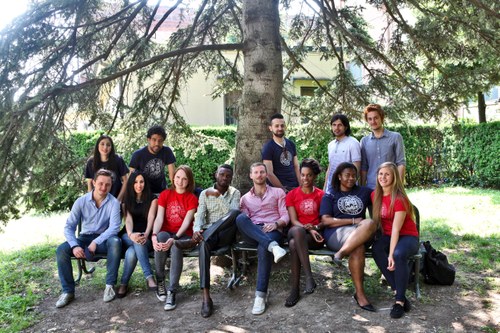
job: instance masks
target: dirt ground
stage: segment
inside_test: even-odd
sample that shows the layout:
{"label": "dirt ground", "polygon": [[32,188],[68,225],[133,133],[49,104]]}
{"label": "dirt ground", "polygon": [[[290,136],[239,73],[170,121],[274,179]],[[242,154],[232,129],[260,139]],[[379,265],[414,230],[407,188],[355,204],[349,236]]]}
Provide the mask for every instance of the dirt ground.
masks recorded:
{"label": "dirt ground", "polygon": [[[397,321],[389,317],[389,311],[392,304],[389,293],[377,283],[378,292],[369,297],[378,311],[374,314],[360,309],[352,298],[352,289],[344,284],[349,280],[347,270],[334,268],[326,258],[313,264],[318,287],[313,295],[303,295],[298,304],[292,308],[283,307],[288,291],[287,275],[289,271],[289,260],[275,266],[271,282],[268,308],[262,316],[251,315],[255,286],[255,270],[251,271],[241,285],[233,290],[225,289],[230,270],[213,265],[212,278],[216,281],[211,293],[215,304],[215,313],[208,319],[203,319],[199,313],[201,306],[201,296],[193,285],[177,295],[177,309],[168,312],[163,310],[163,303],[159,302],[152,291],[140,290],[130,292],[127,297],[107,303],[102,302],[102,289],[88,284],[93,277],[85,277],[77,289],[76,300],[63,309],[56,309],[54,305],[58,296],[58,279],[54,277],[54,290],[47,290],[45,300],[35,309],[42,320],[24,332],[258,332],[469,332],[495,332],[499,331],[500,305],[500,295],[491,293],[482,297],[472,289],[475,277],[465,285],[459,281],[451,287],[422,285],[422,300],[416,301],[413,292],[409,293],[414,309]],[[192,276],[197,270],[197,259],[185,259],[184,276]]]}
{"label": "dirt ground", "polygon": [[[402,318],[395,320],[388,317],[392,301],[389,291],[379,284],[377,273],[369,273],[373,277],[367,277],[366,289],[371,301],[378,311],[373,313],[360,309],[352,298],[353,291],[347,269],[340,269],[331,265],[329,257],[311,257],[313,262],[313,272],[318,285],[315,293],[303,296],[294,308],[286,308],[283,303],[288,294],[289,258],[273,266],[268,307],[264,315],[256,316],[251,314],[255,289],[255,265],[241,285],[233,290],[226,289],[226,284],[229,279],[230,269],[212,265],[212,295],[215,305],[215,312],[208,320],[200,316],[201,295],[192,279],[197,275],[197,259],[186,258],[181,284],[184,289],[177,297],[177,309],[166,312],[153,293],[140,286],[129,293],[127,297],[107,303],[102,302],[104,286],[103,272],[105,268],[104,263],[98,263],[97,269],[102,272],[96,276],[85,276],[77,288],[75,301],[63,309],[55,309],[55,303],[59,295],[60,285],[56,273],[52,279],[53,288],[43,291],[44,299],[39,305],[31,310],[37,314],[39,321],[24,332],[220,332],[370,332],[500,332],[500,295],[492,291],[479,295],[474,285],[487,277],[463,272],[457,266],[457,280],[453,286],[431,286],[421,283],[422,297],[418,302],[413,292],[408,292],[414,308]],[[62,229],[65,219],[65,214],[42,219],[38,217],[10,223],[4,233],[0,234],[0,250],[11,250],[36,243],[62,239]],[[19,242],[13,235],[19,234],[17,228],[34,231],[28,243]],[[45,263],[49,270],[55,268],[55,262]],[[139,267],[133,275],[140,277],[142,273]]]}

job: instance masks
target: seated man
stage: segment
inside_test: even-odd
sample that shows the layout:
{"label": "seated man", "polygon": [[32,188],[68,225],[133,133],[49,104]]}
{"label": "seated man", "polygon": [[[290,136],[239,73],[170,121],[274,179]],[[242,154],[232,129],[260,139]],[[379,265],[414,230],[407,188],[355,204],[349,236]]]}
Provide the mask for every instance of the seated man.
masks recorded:
{"label": "seated man", "polygon": [[[93,190],[77,199],[72,208],[64,229],[66,241],[58,247],[56,253],[59,277],[62,285],[62,294],[56,304],[57,308],[64,307],[74,299],[75,285],[72,268],[71,256],[83,259],[89,259],[96,254],[107,254],[107,265],[106,286],[103,299],[105,303],[111,301],[115,298],[114,286],[116,282],[121,256],[121,242],[117,235],[121,224],[120,213],[120,205],[117,199],[109,193],[112,183],[112,176],[109,170],[101,169],[95,173],[93,181]],[[75,232],[80,221],[81,223],[81,231],[77,239]]]}
{"label": "seated man", "polygon": [[262,162],[258,162],[251,165],[250,170],[250,177],[253,182],[253,186],[248,193],[244,195],[241,199],[240,205],[242,213],[236,218],[236,224],[244,239],[250,243],[258,245],[258,263],[256,296],[252,312],[252,314],[259,315],[265,312],[266,303],[266,298],[271,268],[272,268],[272,254],[276,263],[286,254],[286,251],[277,244],[283,239],[283,228],[289,223],[289,218],[285,202],[285,192],[280,188],[271,187],[266,185],[267,173],[266,167]]}
{"label": "seated man", "polygon": [[175,245],[182,249],[191,248],[200,242],[199,249],[200,287],[203,291],[203,299],[201,311],[202,317],[206,318],[212,315],[213,309],[213,304],[210,294],[210,263],[211,251],[232,244],[237,230],[235,220],[240,213],[239,208],[241,194],[240,191],[230,185],[233,177],[233,170],[230,165],[224,164],[219,166],[215,174],[216,183],[211,187],[201,192],[194,225],[194,232],[192,239],[184,240],[176,240]]}

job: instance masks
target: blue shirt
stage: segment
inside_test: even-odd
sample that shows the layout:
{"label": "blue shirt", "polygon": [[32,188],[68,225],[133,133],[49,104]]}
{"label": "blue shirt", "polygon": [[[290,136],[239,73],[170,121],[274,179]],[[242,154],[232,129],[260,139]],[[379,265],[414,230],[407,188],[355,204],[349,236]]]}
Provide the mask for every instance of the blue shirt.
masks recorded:
{"label": "blue shirt", "polygon": [[366,186],[372,189],[375,189],[376,183],[376,175],[379,165],[385,162],[394,162],[397,166],[402,165],[406,165],[404,144],[401,134],[384,129],[383,135],[379,138],[376,138],[372,133],[362,138],[360,143],[361,145],[361,157],[362,155],[361,171],[367,171],[366,182]]}
{"label": "blue shirt", "polygon": [[80,234],[100,234],[94,241],[96,244],[100,244],[108,239],[109,237],[117,235],[121,224],[120,213],[120,205],[117,199],[109,193],[103,201],[98,209],[92,196],[94,191],[91,191],[77,199],[74,203],[64,229],[64,233],[66,240],[71,247],[78,246],[77,239],[75,233],[79,222],[81,221],[81,230]]}

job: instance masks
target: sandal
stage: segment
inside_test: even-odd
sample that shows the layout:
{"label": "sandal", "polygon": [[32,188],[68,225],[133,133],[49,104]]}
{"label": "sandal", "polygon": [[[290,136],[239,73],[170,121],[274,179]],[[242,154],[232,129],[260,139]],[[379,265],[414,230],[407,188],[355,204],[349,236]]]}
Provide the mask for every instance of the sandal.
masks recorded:
{"label": "sandal", "polygon": [[300,298],[299,291],[297,290],[292,290],[292,291],[288,297],[285,302],[285,307],[292,307],[296,305]]}

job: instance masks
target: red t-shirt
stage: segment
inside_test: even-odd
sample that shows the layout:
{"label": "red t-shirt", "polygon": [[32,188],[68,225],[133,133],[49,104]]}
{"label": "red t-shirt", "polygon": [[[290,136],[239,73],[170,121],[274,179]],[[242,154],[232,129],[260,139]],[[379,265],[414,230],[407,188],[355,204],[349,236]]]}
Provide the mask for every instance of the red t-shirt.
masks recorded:
{"label": "red t-shirt", "polygon": [[319,214],[320,204],[323,197],[324,193],[321,189],[314,187],[312,193],[306,194],[302,191],[299,186],[288,193],[286,197],[286,207],[294,207],[297,215],[298,220],[303,224],[308,224],[317,225],[319,222]]}
{"label": "red t-shirt", "polygon": [[[188,211],[197,208],[198,204],[198,199],[193,193],[187,192],[180,194],[174,190],[168,189],[161,192],[158,201],[158,205],[165,208],[164,222],[160,231],[166,231],[170,233],[176,233],[180,228]],[[189,227],[185,234],[188,236],[192,236],[193,232],[192,227],[193,221],[191,221],[190,229]]]}
{"label": "red t-shirt", "polygon": [[[391,195],[387,195],[382,197],[381,218],[381,224],[384,235],[392,235],[392,228],[394,217],[396,212],[402,211],[406,211],[406,209],[402,198],[396,198],[392,214],[390,214]],[[402,235],[418,236],[416,224],[408,213],[407,213],[399,234]],[[374,192],[372,192],[372,200],[373,202]]]}

